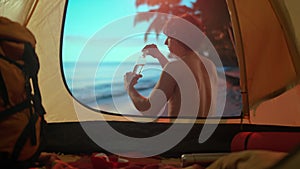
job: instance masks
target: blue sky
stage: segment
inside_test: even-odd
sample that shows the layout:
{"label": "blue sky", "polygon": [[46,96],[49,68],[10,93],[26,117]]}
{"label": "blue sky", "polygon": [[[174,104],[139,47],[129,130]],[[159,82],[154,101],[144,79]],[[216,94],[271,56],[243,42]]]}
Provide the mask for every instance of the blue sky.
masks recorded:
{"label": "blue sky", "polygon": [[[121,19],[127,16],[132,16],[138,12],[147,10],[147,6],[144,5],[138,8],[135,7],[135,0],[69,0],[68,4],[67,13],[64,26],[63,56],[63,61],[77,61],[78,57],[83,53],[81,52],[87,50],[86,46],[90,47],[88,54],[90,55],[102,53],[99,48],[103,47],[103,51],[108,49],[104,47],[109,40],[103,40],[104,34],[96,36],[98,32],[115,22],[117,22]],[[123,53],[123,60],[125,55],[131,55],[132,51],[139,50],[145,45],[142,40],[144,36],[140,35],[135,35],[122,42],[115,45],[115,52],[118,51],[120,57],[116,56],[117,55],[108,57],[108,61],[121,61]],[[118,27],[111,29],[112,30],[104,35],[107,37],[113,38],[117,31],[121,30],[123,26],[118,26]],[[163,36],[158,40],[161,42],[156,42],[155,36],[152,37],[148,43],[163,43]],[[85,61],[93,61],[93,56],[81,58]],[[192,0],[184,0],[183,4],[190,6]],[[148,24],[145,24],[141,29],[146,29]],[[128,24],[133,27],[133,22]],[[96,41],[97,38],[100,41]]]}

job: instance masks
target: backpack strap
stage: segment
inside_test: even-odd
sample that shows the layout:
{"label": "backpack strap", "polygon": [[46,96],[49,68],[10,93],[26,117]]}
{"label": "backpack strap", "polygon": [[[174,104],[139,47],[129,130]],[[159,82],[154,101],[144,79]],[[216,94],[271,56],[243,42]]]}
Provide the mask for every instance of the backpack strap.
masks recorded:
{"label": "backpack strap", "polygon": [[36,112],[42,116],[45,114],[45,110],[42,105],[42,100],[38,83],[38,78],[37,74],[39,70],[39,63],[38,58],[33,47],[32,47],[30,43],[25,43],[24,50],[24,58],[23,56],[24,62],[24,70],[25,76],[29,76],[26,79],[26,83],[28,83],[28,94],[31,94],[30,80],[30,78],[32,83],[33,93],[34,93],[32,97],[33,104],[35,111]]}
{"label": "backpack strap", "polygon": [[0,113],[0,120],[5,118],[13,114],[21,111],[25,109],[26,108],[30,107],[30,102],[29,100],[25,100],[25,101],[18,104],[12,107],[1,112]]}
{"label": "backpack strap", "polygon": [[[16,143],[14,149],[12,153],[12,159],[16,159],[17,160],[19,156],[22,149],[26,142],[28,137],[32,138],[30,139],[35,141],[31,142],[32,146],[37,144],[35,137],[36,139],[36,131],[32,132],[33,127],[35,129],[36,122],[38,118],[38,115],[34,114],[32,114],[26,126],[23,130]],[[35,139],[32,139],[33,138]]]}
{"label": "backpack strap", "polygon": [[12,64],[13,64],[19,68],[19,69],[23,70],[23,66],[15,61],[16,60],[11,59],[11,58],[0,55],[0,59],[6,60],[7,61]]}
{"label": "backpack strap", "polygon": [[[7,90],[4,79],[3,78],[1,71],[0,72],[0,89],[2,89],[0,92],[0,94],[3,100],[4,106],[10,105],[9,104],[9,98]],[[1,120],[1,116],[0,118]]]}

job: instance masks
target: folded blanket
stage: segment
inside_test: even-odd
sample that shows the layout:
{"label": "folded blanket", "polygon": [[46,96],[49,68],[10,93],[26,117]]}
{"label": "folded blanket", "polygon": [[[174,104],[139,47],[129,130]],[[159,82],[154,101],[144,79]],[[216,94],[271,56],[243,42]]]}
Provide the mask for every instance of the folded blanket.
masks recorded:
{"label": "folded blanket", "polygon": [[277,162],[287,155],[287,153],[261,150],[248,150],[244,151],[231,153],[228,155],[222,157],[217,160],[209,166],[208,165],[207,169],[254,169],[252,168],[259,169],[267,169],[274,165]]}

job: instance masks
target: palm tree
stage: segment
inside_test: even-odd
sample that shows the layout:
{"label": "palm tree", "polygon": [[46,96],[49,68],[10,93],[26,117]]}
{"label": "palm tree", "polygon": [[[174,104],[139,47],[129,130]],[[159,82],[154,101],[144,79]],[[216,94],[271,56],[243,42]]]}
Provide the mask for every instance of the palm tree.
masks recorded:
{"label": "palm tree", "polygon": [[234,49],[232,41],[231,27],[231,23],[229,14],[226,2],[226,0],[197,0],[192,3],[192,7],[188,7],[181,4],[181,0],[136,0],[136,6],[137,8],[142,5],[146,5],[149,7],[149,11],[142,12],[138,12],[135,18],[134,24],[138,24],[140,22],[146,21],[151,23],[146,32],[145,37],[145,41],[147,41],[147,34],[153,30],[155,31],[157,35],[161,32],[164,24],[169,18],[165,17],[161,17],[161,15],[157,15],[157,13],[164,13],[179,16],[186,13],[197,16],[203,25],[202,27],[207,36],[210,40],[219,54],[224,66],[237,66],[237,60]]}

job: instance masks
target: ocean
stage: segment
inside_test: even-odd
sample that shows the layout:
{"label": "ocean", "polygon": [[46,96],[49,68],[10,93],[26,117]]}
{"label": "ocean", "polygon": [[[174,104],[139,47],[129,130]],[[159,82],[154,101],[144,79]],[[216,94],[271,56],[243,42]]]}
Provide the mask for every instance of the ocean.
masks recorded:
{"label": "ocean", "polygon": [[[63,70],[65,81],[70,91],[75,99],[82,104],[93,109],[120,114],[136,114],[136,111],[127,94],[124,87],[123,78],[125,73],[133,70],[135,63],[131,62],[119,63],[121,62],[105,62],[101,63],[93,62],[85,62],[81,63],[69,62],[63,62]],[[161,66],[157,63],[147,63],[144,67],[142,73],[143,76],[135,87],[143,96],[148,96],[159,79],[161,72]],[[242,103],[239,85],[231,83],[233,81],[224,81],[221,83],[227,83],[227,92],[225,108],[223,116],[240,116],[242,107]],[[235,74],[238,74],[238,68],[226,68],[225,71]]]}

